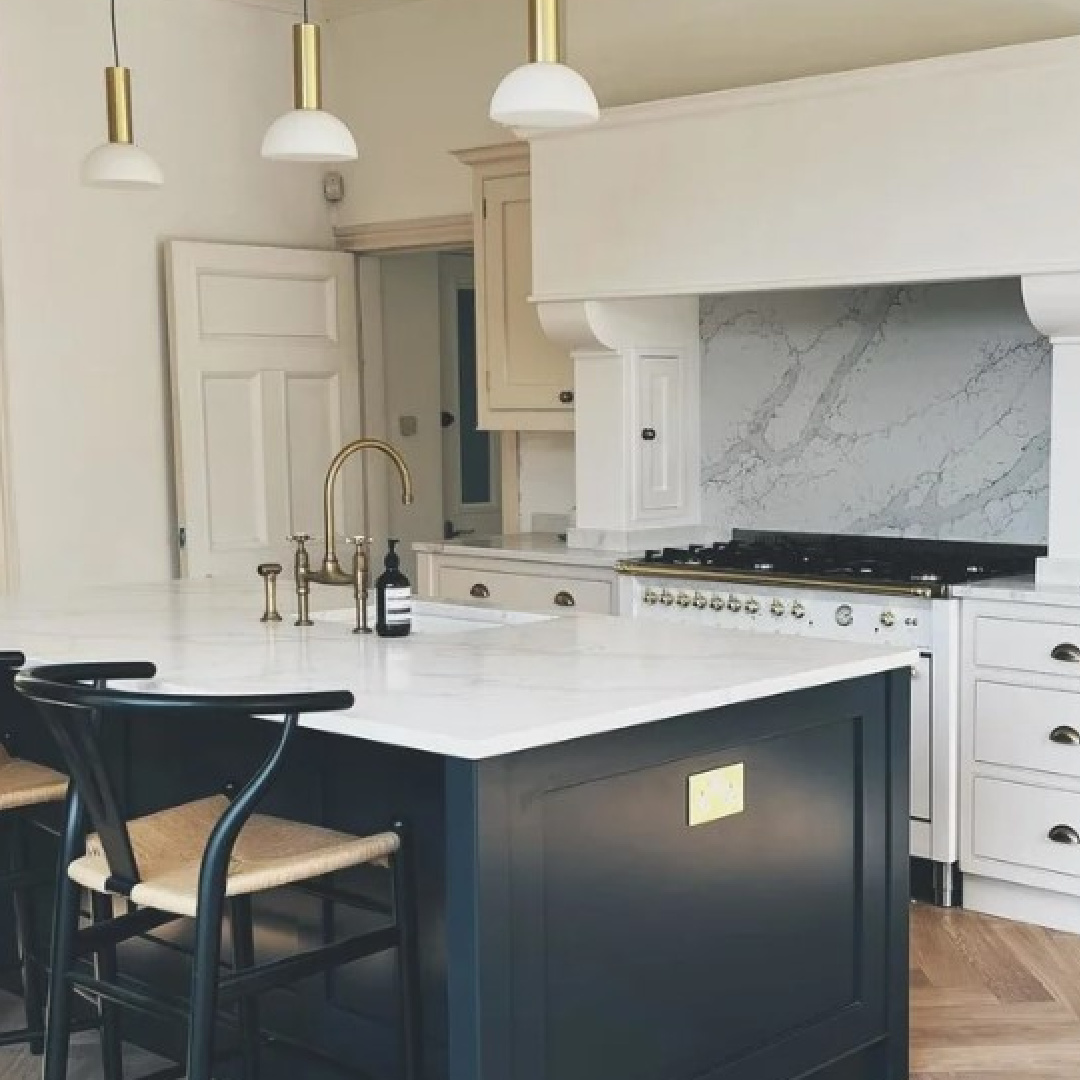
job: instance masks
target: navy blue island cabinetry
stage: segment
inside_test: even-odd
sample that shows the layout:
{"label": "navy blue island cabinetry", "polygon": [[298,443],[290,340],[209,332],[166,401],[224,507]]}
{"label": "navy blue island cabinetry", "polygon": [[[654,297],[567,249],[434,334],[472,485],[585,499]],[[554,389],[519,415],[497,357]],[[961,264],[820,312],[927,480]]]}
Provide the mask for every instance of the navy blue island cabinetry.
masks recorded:
{"label": "navy blue island cabinetry", "polygon": [[[480,760],[469,760],[306,730],[265,810],[360,832],[405,815],[416,835],[428,1079],[442,1080],[902,1080],[907,1072],[908,668],[903,668]],[[263,1022],[278,1036],[265,1055],[266,1078],[328,1080],[342,1075],[334,1061],[362,1068],[377,1080],[397,1076],[392,963],[377,957],[268,997]],[[174,724],[142,723],[109,730],[110,749],[132,814],[217,790],[250,771],[272,737],[264,722],[226,726],[182,720]],[[373,918],[298,892],[256,902],[260,958]],[[138,978],[184,992],[188,941],[182,929],[151,934],[125,947],[120,966]],[[728,766],[741,766],[742,809],[701,825],[689,825],[690,778]],[[180,1031],[140,1019],[127,1034],[150,1047],[177,1048]],[[32,721],[16,700],[5,709],[17,738],[33,745]],[[288,1048],[293,1039],[317,1045],[326,1062],[300,1062]],[[377,873],[371,880],[341,874],[338,887],[381,889]]]}

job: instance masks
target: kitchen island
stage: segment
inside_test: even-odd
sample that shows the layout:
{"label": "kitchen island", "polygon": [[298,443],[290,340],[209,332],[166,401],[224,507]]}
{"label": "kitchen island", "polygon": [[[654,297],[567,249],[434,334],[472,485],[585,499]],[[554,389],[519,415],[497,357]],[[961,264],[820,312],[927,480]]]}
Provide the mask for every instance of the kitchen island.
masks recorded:
{"label": "kitchen island", "polygon": [[[907,1076],[907,755],[910,652],[805,639],[758,637],[594,616],[551,618],[434,605],[422,608],[413,637],[391,641],[353,636],[343,615],[317,614],[314,628],[260,624],[257,589],[205,582],[94,591],[50,602],[6,601],[0,606],[0,643],[40,660],[149,659],[158,664],[158,687],[209,692],[348,688],[357,700],[348,713],[311,717],[266,810],[362,833],[404,816],[416,835],[428,1076],[433,1080],[894,1080]],[[289,1040],[315,1042],[328,1062],[302,1071],[309,1078],[338,1075],[330,1060],[361,1066],[380,1079],[395,1075],[391,968],[377,957],[265,1002],[265,1022],[280,1038],[266,1075],[298,1076]],[[132,813],[220,790],[246,775],[270,742],[265,721],[133,724],[107,735]],[[292,893],[261,906],[259,948],[267,952],[367,917]],[[124,968],[161,985],[183,987],[182,938],[138,943],[121,958]],[[18,740],[47,757],[30,718],[15,703],[7,710]],[[178,1033],[140,1023],[139,1041],[169,1048]]]}

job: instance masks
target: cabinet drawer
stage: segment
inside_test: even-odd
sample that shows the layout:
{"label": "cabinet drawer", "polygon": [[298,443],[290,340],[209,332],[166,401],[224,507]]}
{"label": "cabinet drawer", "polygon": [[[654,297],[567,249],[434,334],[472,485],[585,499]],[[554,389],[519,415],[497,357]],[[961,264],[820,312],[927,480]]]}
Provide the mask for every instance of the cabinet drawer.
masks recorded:
{"label": "cabinet drawer", "polygon": [[976,685],[975,701],[974,748],[976,760],[992,764],[1042,771],[1080,779],[1080,693],[979,681]]}
{"label": "cabinet drawer", "polygon": [[1071,623],[1040,622],[983,616],[975,619],[975,662],[979,665],[1057,675],[1080,676],[1080,625]]}
{"label": "cabinet drawer", "polygon": [[468,569],[457,567],[444,567],[439,570],[439,596],[449,600],[476,598],[488,599],[496,606],[563,613],[571,611],[606,614],[612,611],[612,586],[610,582],[585,579],[563,579],[541,575],[530,575]]}
{"label": "cabinet drawer", "polygon": [[972,852],[974,856],[1069,875],[1080,878],[1080,843],[1055,842],[1051,837],[1052,831],[1063,838],[1073,837],[1080,842],[1080,794],[977,777],[973,783],[973,797],[971,831]]}

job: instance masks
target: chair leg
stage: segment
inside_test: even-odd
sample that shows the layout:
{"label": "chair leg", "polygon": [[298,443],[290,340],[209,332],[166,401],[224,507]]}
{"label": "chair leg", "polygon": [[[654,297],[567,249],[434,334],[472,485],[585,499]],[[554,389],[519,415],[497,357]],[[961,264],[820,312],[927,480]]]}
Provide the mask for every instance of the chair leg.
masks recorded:
{"label": "chair leg", "polygon": [[[207,902],[200,902],[195,922],[195,938],[188,1040],[187,1069],[187,1080],[212,1080],[220,955],[221,951],[221,934],[224,897],[219,893]],[[222,882],[221,894],[225,888]]]}
{"label": "chair leg", "polygon": [[84,814],[81,799],[73,792],[68,798],[63,839],[58,864],[52,937],[43,1080],[66,1080],[70,1038],[72,994],[68,976],[74,962],[74,949],[79,917],[79,887],[69,878],[68,867],[79,856],[84,837]]}
{"label": "chair leg", "polygon": [[395,827],[402,839],[401,849],[392,857],[395,920],[399,931],[399,943],[397,951],[401,1041],[401,1080],[423,1080],[423,1055],[416,910],[415,905],[415,884],[411,840],[405,827],[399,824]]}
{"label": "chair leg", "polygon": [[[16,938],[21,970],[26,1026],[30,1034],[29,1047],[32,1054],[41,1055],[44,1049],[44,991],[40,964],[33,959],[36,934],[33,891],[29,886],[19,885],[13,892]],[[27,866],[25,824],[23,820],[16,820],[10,834],[10,864],[13,874],[23,873]]]}
{"label": "chair leg", "polygon": [[[103,1080],[123,1080],[122,1040],[117,1005],[102,999],[99,1006],[100,1038]],[[117,976],[117,957],[115,945],[109,945],[97,951],[94,960],[96,977],[105,982],[114,982]],[[91,896],[92,915],[95,923],[108,921],[114,914],[112,897],[94,892]]]}
{"label": "chair leg", "polygon": [[[230,914],[233,944],[233,960],[236,971],[255,967],[255,949],[251,897],[244,896],[230,900]],[[253,996],[240,999],[238,1006],[241,1037],[241,1048],[244,1080],[260,1080],[260,1028],[258,999]]]}

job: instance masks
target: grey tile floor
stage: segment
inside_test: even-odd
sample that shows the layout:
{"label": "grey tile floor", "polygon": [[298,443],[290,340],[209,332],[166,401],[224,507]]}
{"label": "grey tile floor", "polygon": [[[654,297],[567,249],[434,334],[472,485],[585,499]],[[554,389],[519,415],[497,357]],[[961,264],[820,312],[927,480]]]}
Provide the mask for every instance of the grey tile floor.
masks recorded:
{"label": "grey tile floor", "polygon": [[[68,1080],[101,1080],[101,1070],[97,1036],[92,1031],[74,1036],[68,1076]],[[41,1073],[41,1059],[31,1056],[25,1048],[0,1048],[0,1080],[39,1080]],[[125,1075],[135,1079],[165,1064],[162,1060],[136,1048],[128,1047],[125,1053]],[[0,1029],[9,1029],[23,1026],[24,1020],[18,1000],[6,994],[0,994]]]}

